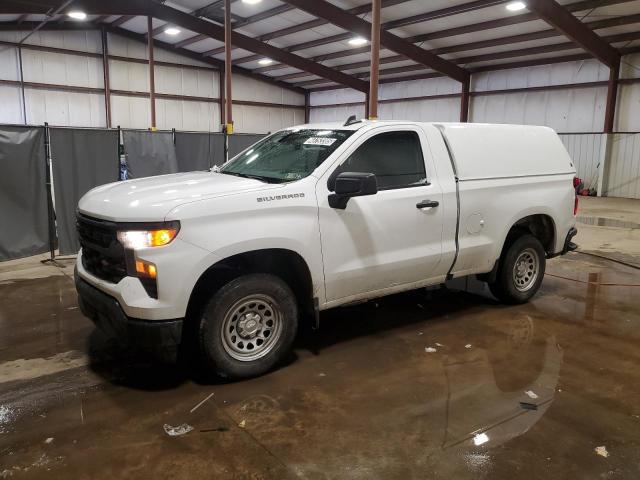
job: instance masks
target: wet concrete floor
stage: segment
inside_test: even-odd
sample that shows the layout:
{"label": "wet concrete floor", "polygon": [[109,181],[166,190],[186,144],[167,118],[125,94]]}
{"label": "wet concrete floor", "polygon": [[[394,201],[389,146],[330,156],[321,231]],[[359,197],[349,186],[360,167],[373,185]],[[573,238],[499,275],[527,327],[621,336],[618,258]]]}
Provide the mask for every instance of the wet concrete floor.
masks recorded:
{"label": "wet concrete floor", "polygon": [[[94,329],[77,308],[72,280],[67,275],[0,284],[0,478],[306,478],[311,479],[506,478],[640,478],[640,271],[621,264],[575,252],[549,262],[542,290],[529,305],[503,307],[473,281],[463,290],[418,291],[323,313],[320,332],[303,331],[286,366],[260,378],[227,384],[210,380],[190,366],[163,366],[121,349]],[[164,426],[190,425],[194,430],[176,438],[165,434]]]}

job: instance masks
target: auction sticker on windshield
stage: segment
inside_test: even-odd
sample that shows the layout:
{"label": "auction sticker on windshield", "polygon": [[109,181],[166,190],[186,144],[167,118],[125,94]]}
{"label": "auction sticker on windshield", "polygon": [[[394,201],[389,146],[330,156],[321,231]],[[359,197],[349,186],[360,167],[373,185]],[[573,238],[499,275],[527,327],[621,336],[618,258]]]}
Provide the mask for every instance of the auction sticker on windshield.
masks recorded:
{"label": "auction sticker on windshield", "polygon": [[336,140],[335,138],[317,137],[310,137],[303,143],[305,144],[316,145],[329,146],[333,144]]}

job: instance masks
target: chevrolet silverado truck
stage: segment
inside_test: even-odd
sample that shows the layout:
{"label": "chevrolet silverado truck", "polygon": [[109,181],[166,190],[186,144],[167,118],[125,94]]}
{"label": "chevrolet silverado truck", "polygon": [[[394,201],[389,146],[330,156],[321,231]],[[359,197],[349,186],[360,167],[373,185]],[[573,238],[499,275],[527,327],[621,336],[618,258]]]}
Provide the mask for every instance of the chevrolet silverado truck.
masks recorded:
{"label": "chevrolet silverado truck", "polygon": [[486,282],[497,299],[509,304],[526,302],[538,291],[544,276],[546,259],[572,250],[577,202],[574,185],[575,167],[556,133],[549,128],[531,126],[373,121],[357,121],[352,118],[345,123],[301,125],[276,132],[243,151],[221,167],[208,171],[165,175],[108,184],[89,191],[79,202],[77,223],[81,247],[77,260],[76,284],[81,310],[101,328],[125,342],[142,347],[174,347],[190,340],[208,370],[229,378],[256,376],[273,368],[291,349],[301,317],[317,318],[322,310],[473,275]]}

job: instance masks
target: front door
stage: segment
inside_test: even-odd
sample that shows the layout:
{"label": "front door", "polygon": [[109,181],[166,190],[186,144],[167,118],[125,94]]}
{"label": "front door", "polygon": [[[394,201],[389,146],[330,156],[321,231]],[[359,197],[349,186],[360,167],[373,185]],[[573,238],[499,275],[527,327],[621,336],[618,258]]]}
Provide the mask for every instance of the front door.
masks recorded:
{"label": "front door", "polygon": [[[338,301],[346,297],[363,298],[364,294],[444,276],[446,269],[440,265],[442,250],[442,209],[437,206],[425,206],[425,201],[442,203],[442,192],[431,163],[422,153],[428,152],[425,135],[419,128],[394,126],[371,130],[344,154],[344,160],[339,161],[318,182],[317,191],[327,302]],[[345,210],[330,208],[327,198],[332,189],[332,181],[342,171],[375,173],[378,184],[378,194],[351,198]]]}

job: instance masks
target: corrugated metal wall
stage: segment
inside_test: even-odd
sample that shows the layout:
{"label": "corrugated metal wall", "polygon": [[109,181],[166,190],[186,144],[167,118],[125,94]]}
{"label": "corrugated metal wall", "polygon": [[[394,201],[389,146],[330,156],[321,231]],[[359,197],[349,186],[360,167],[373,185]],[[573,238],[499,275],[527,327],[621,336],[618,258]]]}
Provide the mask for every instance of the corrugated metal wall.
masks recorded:
{"label": "corrugated metal wall", "polygon": [[[219,96],[219,73],[208,64],[184,57],[172,52],[156,49],[155,62],[168,62],[201,67],[197,69],[187,67],[160,65],[155,66],[156,93],[161,94],[197,97],[190,99],[156,98],[157,128],[170,129],[196,131],[220,131],[220,105],[215,99]],[[0,85],[0,123],[18,123],[41,124],[47,121],[52,125],[106,127],[104,94],[100,92],[72,92],[41,88],[25,88],[26,122],[23,114],[20,86]],[[98,89],[104,89],[102,58],[22,49],[24,82],[42,83]],[[124,128],[148,128],[150,124],[150,100],[140,95],[149,92],[148,65],[110,58],[109,62],[111,95],[112,126],[119,125]],[[235,131],[239,133],[265,133],[304,122],[304,109],[287,107],[234,105]],[[234,101],[245,101],[304,106],[304,95],[251,78],[234,74]],[[101,55],[101,38],[99,31],[45,31],[36,33],[27,40],[29,44],[78,50]],[[114,34],[108,34],[109,55],[144,60],[147,55],[146,44]],[[14,46],[0,46],[0,80],[19,81],[18,51]],[[17,43],[27,32],[0,32],[0,40]],[[138,95],[126,94],[119,92],[136,92]]]}
{"label": "corrugated metal wall", "polygon": [[603,134],[561,134],[560,137],[573,160],[577,172],[577,176],[583,180],[586,188],[596,188],[598,183],[598,169],[600,161],[600,154],[605,135]]}
{"label": "corrugated metal wall", "polygon": [[612,139],[611,152],[608,181],[604,193],[608,196],[632,198],[640,198],[640,134],[615,134]]}

